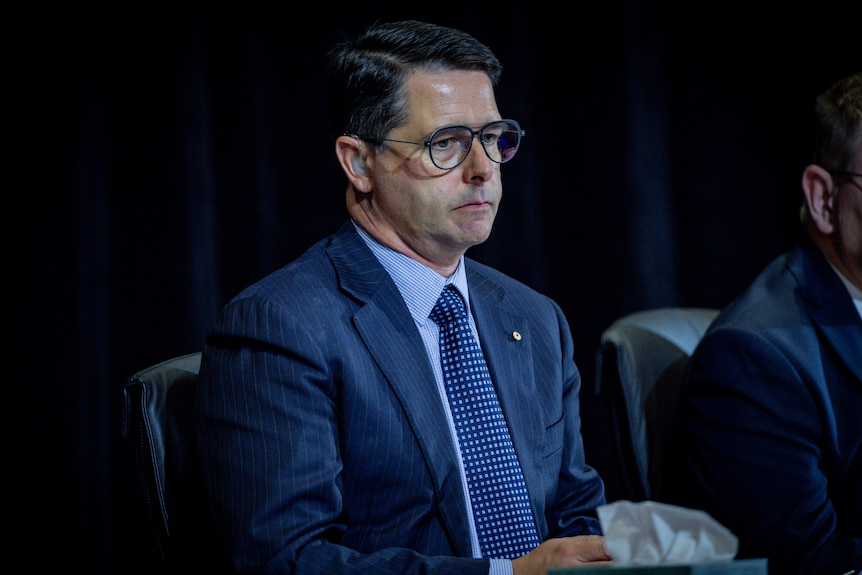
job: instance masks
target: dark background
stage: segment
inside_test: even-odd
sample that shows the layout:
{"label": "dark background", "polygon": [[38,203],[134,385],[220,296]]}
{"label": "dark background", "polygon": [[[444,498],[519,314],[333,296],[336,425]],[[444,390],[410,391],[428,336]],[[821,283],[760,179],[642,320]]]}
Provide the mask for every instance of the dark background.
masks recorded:
{"label": "dark background", "polygon": [[[519,121],[528,133],[516,160],[504,167],[504,199],[492,238],[469,253],[557,299],[570,321],[586,389],[591,387],[595,349],[602,329],[624,313],[660,306],[724,306],[773,257],[792,246],[797,236],[800,173],[810,156],[811,113],[815,95],[839,77],[862,70],[858,3],[829,0],[768,9],[755,2],[678,3],[656,0],[617,0],[552,7],[539,2],[372,2],[307,6],[286,2],[176,2],[39,4],[6,12],[4,88],[7,95],[6,174],[12,174],[5,231],[12,253],[11,327],[6,327],[12,366],[12,465],[6,467],[13,555],[27,567],[86,574],[144,573],[137,496],[121,444],[122,384],[134,371],[169,357],[199,350],[217,311],[239,289],[291,260],[344,220],[343,184],[328,133],[324,56],[328,42],[342,33],[353,34],[377,19],[424,19],[465,29],[495,50],[505,68],[498,94],[501,113]],[[589,397],[584,398],[585,438],[600,444],[602,423]]]}

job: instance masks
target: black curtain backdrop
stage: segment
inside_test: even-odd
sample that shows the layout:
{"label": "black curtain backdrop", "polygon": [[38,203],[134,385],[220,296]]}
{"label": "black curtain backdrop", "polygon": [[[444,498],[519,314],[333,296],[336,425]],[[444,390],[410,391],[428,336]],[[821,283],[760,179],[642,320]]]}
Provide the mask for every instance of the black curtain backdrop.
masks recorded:
{"label": "black curtain backdrop", "polygon": [[391,1],[333,5],[177,0],[171,3],[39,4],[6,13],[6,90],[12,137],[7,139],[7,173],[14,174],[6,215],[14,263],[5,281],[13,287],[9,356],[13,364],[12,433],[11,502],[14,556],[27,567],[88,574],[145,573],[152,564],[141,554],[143,533],[137,495],[121,441],[122,387],[129,374],[168,357],[199,350],[219,308],[242,287],[287,263],[345,219],[344,186],[329,139],[324,60],[327,42],[378,20],[415,18],[463,28],[495,49],[506,70],[498,94],[501,113],[519,120],[528,133],[516,160],[504,167],[504,199],[492,238],[469,253],[557,299],[571,323],[584,382],[584,429],[590,462],[600,460],[604,421],[590,396],[595,351],[601,331],[623,313],[661,306],[725,306],[766,263],[796,241],[801,171],[808,159],[813,97],[833,80],[861,69],[858,3],[829,0],[767,10],[754,2],[697,4],[654,0],[620,0],[552,8],[533,2],[407,3]]}

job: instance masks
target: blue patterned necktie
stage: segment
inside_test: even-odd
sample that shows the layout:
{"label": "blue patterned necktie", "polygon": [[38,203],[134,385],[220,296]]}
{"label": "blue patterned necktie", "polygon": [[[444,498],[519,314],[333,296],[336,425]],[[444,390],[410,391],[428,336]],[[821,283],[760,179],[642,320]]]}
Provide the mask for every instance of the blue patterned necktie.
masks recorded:
{"label": "blue patterned necktie", "polygon": [[525,482],[482,352],[471,331],[463,298],[455,287],[446,286],[429,317],[440,326],[440,354],[445,385],[462,455],[482,556],[487,557],[516,558],[534,549],[539,543]]}

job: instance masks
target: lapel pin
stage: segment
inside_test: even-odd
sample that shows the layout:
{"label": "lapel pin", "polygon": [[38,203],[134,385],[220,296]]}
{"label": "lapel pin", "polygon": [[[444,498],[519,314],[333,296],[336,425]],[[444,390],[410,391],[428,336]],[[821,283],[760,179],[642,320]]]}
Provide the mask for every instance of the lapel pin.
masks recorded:
{"label": "lapel pin", "polygon": [[513,339],[516,341],[520,341],[522,338],[521,334],[517,331],[513,331],[512,334]]}

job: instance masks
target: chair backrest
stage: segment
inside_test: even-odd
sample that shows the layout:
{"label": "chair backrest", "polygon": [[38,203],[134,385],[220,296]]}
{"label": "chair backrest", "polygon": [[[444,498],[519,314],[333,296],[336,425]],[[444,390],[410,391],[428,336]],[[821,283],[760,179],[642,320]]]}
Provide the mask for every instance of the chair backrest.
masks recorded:
{"label": "chair backrest", "polygon": [[124,388],[123,438],[132,455],[148,533],[159,563],[171,574],[226,572],[213,535],[213,530],[202,491],[194,422],[194,399],[202,353],[197,352],[168,360],[142,370],[127,379]]}
{"label": "chair backrest", "polygon": [[689,358],[710,324],[718,313],[717,309],[669,307],[634,312],[617,320],[602,333],[596,360],[596,392],[608,410],[612,464],[598,471],[605,477],[608,500],[625,499],[636,501],[651,499],[663,500],[662,488],[670,461],[666,458],[668,445],[671,439],[679,393]]}

